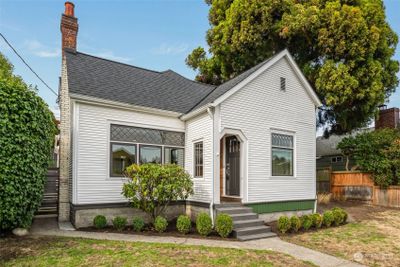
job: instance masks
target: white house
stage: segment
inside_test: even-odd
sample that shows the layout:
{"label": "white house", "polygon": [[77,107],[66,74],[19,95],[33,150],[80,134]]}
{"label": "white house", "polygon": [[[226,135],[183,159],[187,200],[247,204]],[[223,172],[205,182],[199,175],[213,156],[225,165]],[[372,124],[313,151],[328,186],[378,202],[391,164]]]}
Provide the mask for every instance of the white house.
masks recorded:
{"label": "white house", "polygon": [[75,51],[78,26],[73,4],[67,1],[61,24],[63,51],[60,91],[61,126],[61,144],[59,221],[71,220],[76,227],[87,226],[96,214],[114,215],[135,213],[127,205],[127,201],[120,193],[125,180],[122,176],[123,167],[133,163],[153,162],[158,163],[175,163],[183,166],[193,177],[195,193],[188,201],[177,203],[169,211],[171,216],[180,212],[195,213],[201,210],[214,214],[214,209],[224,207],[223,203],[235,201],[237,207],[243,206],[267,220],[276,212],[309,212],[314,209],[316,195],[315,164],[316,108],[322,104],[288,51],[284,50],[220,86],[212,86],[189,80],[170,70],[158,72],[100,58]]}

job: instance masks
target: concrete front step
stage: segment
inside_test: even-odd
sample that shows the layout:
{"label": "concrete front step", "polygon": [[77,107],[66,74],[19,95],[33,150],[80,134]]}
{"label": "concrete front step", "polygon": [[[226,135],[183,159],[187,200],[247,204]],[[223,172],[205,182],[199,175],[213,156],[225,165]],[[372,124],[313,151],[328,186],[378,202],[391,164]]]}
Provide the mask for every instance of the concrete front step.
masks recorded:
{"label": "concrete front step", "polygon": [[250,235],[243,236],[236,238],[241,241],[245,241],[259,239],[265,238],[276,237],[277,235],[275,233],[271,232],[266,232],[266,233]]}
{"label": "concrete front step", "polygon": [[238,229],[242,228],[251,227],[255,226],[264,225],[264,221],[261,219],[254,219],[250,220],[245,220],[235,221],[234,224],[234,229]]}
{"label": "concrete front step", "polygon": [[238,207],[228,207],[218,208],[216,209],[217,213],[217,214],[222,213],[231,214],[229,215],[237,214],[252,213],[252,208],[240,206]]}
{"label": "concrete front step", "polygon": [[233,222],[245,220],[249,220],[258,219],[258,215],[254,213],[243,213],[239,214],[234,214],[230,215],[233,221]]}
{"label": "concrete front step", "polygon": [[271,231],[271,228],[268,226],[263,225],[260,225],[256,226],[248,227],[236,229],[233,230],[233,235],[238,238],[239,237],[243,237],[243,236],[259,234],[266,233]]}

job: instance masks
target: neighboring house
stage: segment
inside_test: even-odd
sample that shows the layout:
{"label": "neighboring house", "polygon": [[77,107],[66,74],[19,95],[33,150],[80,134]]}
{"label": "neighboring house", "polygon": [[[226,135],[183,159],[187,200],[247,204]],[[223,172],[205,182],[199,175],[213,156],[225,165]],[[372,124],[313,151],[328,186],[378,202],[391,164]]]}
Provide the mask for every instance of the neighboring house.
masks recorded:
{"label": "neighboring house", "polygon": [[[316,138],[316,161],[317,173],[319,170],[342,171],[346,171],[346,158],[337,147],[341,140],[350,135],[344,135],[340,136],[336,135],[333,135],[328,138],[325,138],[321,136]],[[375,121],[375,127],[371,128],[362,129],[353,133],[352,135],[355,135],[361,132],[369,131],[373,131],[374,129],[391,128],[398,128],[400,124],[399,115],[399,108],[388,108],[384,105],[380,107],[378,116]],[[356,166],[354,159],[350,158],[349,161],[349,170]]]}
{"label": "neighboring house", "polygon": [[67,2],[61,23],[63,52],[60,96],[61,124],[59,221],[71,221],[76,227],[89,226],[94,216],[101,213],[108,216],[123,215],[131,217],[133,209],[127,207],[127,201],[121,194],[122,185],[126,180],[122,175],[124,167],[132,163],[175,163],[183,166],[193,178],[194,194],[188,201],[176,203],[167,212],[169,217],[185,212],[193,216],[200,211],[215,213],[213,209],[227,202],[237,202],[249,207],[259,214],[267,214],[262,218],[269,219],[268,214],[291,211],[311,212],[314,208],[316,192],[315,163],[316,108],[322,104],[287,50],[281,52],[218,87],[189,80],[170,70],[159,72],[136,67],[76,52],[77,20],[74,16],[73,4]]}

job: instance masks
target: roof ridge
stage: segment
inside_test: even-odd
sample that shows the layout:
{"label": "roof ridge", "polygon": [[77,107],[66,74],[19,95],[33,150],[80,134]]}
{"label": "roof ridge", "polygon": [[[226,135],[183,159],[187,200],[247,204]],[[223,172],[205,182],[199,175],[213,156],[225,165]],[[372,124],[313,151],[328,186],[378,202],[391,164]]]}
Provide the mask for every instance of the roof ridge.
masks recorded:
{"label": "roof ridge", "polygon": [[65,51],[71,54],[79,54],[95,58],[117,64],[124,65],[130,67],[147,71],[156,73],[161,74],[162,72],[154,70],[148,69],[125,63],[116,61],[114,60],[109,59],[97,56],[82,52],[78,51],[74,52],[66,50]]}

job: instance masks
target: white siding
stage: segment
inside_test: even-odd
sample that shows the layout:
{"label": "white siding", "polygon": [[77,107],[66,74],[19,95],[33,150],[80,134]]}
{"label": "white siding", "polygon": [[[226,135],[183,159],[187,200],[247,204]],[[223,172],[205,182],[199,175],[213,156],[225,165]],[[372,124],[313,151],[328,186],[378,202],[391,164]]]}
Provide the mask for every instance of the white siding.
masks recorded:
{"label": "white siding", "polygon": [[108,203],[124,202],[127,200],[121,195],[122,187],[124,180],[121,178],[109,178],[109,124],[116,123],[123,125],[132,125],[140,127],[167,129],[184,132],[185,128],[184,122],[176,118],[166,117],[128,110],[81,103],[77,103],[75,107],[74,140],[74,189],[73,204],[85,204]]}
{"label": "white siding", "polygon": [[210,203],[212,196],[212,148],[213,144],[212,139],[212,132],[213,122],[208,113],[205,113],[187,121],[186,124],[185,169],[189,172],[192,177],[194,176],[194,167],[193,163],[194,159],[193,146],[196,141],[203,141],[203,164],[204,168],[203,178],[193,178],[194,186],[195,194],[189,199],[191,200]]}
{"label": "white siding", "polygon": [[[283,58],[221,104],[221,130],[225,128],[240,129],[248,139],[248,197],[247,202],[261,202],[290,200],[315,199],[315,106],[286,59]],[[295,132],[295,177],[271,177],[271,129],[278,129]],[[286,77],[286,92],[280,90],[280,77]]]}

